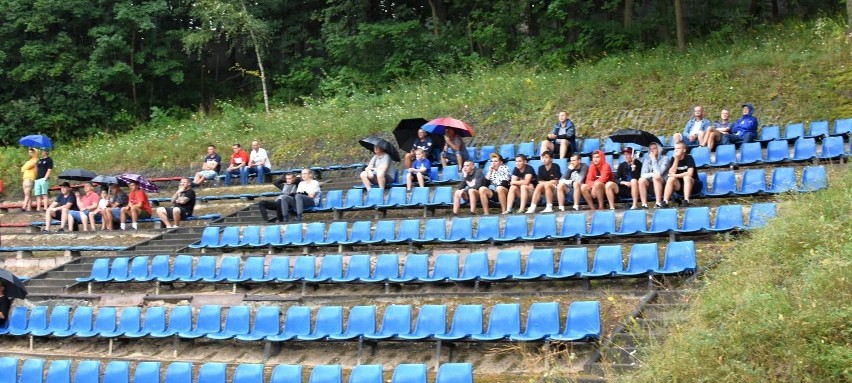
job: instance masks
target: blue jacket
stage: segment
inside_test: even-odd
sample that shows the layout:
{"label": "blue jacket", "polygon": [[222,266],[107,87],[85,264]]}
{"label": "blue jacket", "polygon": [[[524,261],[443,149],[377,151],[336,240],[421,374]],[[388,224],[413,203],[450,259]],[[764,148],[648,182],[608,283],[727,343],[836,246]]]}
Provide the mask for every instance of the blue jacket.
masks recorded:
{"label": "blue jacket", "polygon": [[753,108],[752,104],[748,103],[743,106],[748,107],[749,111],[748,115],[744,115],[736,121],[733,125],[731,132],[741,137],[746,133],[751,133],[756,136],[759,124],[757,119],[753,115],[752,117]]}
{"label": "blue jacket", "polygon": [[551,133],[557,135],[557,139],[565,139],[565,138],[569,139],[574,138],[576,133],[575,131],[575,127],[572,121],[568,118],[565,125],[566,125],[565,136],[560,136],[559,133],[561,126],[559,122],[555,124]]}
{"label": "blue jacket", "polygon": [[[686,124],[682,133],[683,137],[688,137],[691,130],[693,126],[696,121],[695,118],[691,118]],[[701,128],[700,128],[702,132],[706,132],[710,125],[710,121],[706,119],[702,119],[701,122]]]}

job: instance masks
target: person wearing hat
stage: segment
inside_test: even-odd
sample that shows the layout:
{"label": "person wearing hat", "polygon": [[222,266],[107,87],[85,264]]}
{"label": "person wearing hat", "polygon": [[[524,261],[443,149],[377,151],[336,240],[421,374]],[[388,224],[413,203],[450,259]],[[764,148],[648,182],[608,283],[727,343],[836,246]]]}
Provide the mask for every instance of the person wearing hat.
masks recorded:
{"label": "person wearing hat", "polygon": [[757,131],[759,124],[757,119],[752,114],[754,109],[752,103],[743,103],[742,117],[736,121],[731,129],[731,134],[723,136],[722,144],[752,143],[757,136]]}
{"label": "person wearing hat", "polygon": [[[622,150],[624,161],[619,164],[616,173],[616,182],[607,185],[606,188],[607,195],[610,200],[614,200],[616,194],[623,198],[632,198],[631,210],[635,210],[639,201],[639,180],[641,176],[642,163],[638,159],[634,158],[634,151],[632,147],[627,147]],[[611,193],[613,198],[609,198]],[[643,207],[647,207],[645,203]]]}
{"label": "person wearing hat", "polygon": [[41,211],[42,206],[46,210],[49,204],[48,189],[48,181],[53,169],[53,161],[51,157],[49,157],[49,150],[46,148],[42,148],[41,153],[41,158],[37,161],[36,168],[36,178],[34,182],[34,196],[36,204],[36,211]]}
{"label": "person wearing hat", "polygon": [[57,232],[63,232],[65,226],[69,219],[69,212],[73,210],[78,210],[76,197],[74,193],[71,192],[71,185],[66,181],[60,184],[60,195],[57,196],[55,201],[45,210],[45,227],[44,232],[50,232],[51,222],[54,218],[60,220],[60,227]]}
{"label": "person wearing hat", "polygon": [[483,215],[489,215],[489,202],[492,202],[495,196],[499,202],[501,207],[501,211],[507,210],[507,200],[509,184],[511,178],[508,166],[504,164],[503,158],[498,153],[491,153],[489,156],[489,166],[482,185],[479,189],[479,195],[481,203],[483,207]]}

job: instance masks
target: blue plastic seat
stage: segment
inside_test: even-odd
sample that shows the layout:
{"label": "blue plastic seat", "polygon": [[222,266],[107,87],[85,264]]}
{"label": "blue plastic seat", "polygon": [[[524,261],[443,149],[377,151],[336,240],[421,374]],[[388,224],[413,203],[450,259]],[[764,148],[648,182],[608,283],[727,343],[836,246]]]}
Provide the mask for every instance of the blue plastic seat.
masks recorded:
{"label": "blue plastic seat", "polygon": [[451,206],[453,199],[453,188],[450,186],[439,186],[435,188],[430,200],[426,205],[431,207],[440,206]]}
{"label": "blue plastic seat", "polygon": [[264,281],[288,281],[290,278],[290,256],[274,256],[270,261]]}
{"label": "blue plastic seat", "polygon": [[490,159],[490,155],[497,152],[497,150],[496,146],[492,145],[485,145],[481,146],[479,151],[478,162],[482,163],[487,161]]}
{"label": "blue plastic seat", "polygon": [[373,340],[382,340],[394,338],[401,334],[409,334],[411,331],[411,305],[391,305],[386,307],[383,317],[381,328],[378,332],[371,334],[365,334],[365,338]]}
{"label": "blue plastic seat", "polygon": [[98,335],[101,337],[111,338],[123,336],[126,332],[131,332],[135,333],[141,331],[141,308],[137,307],[125,307],[121,312],[118,325],[114,331],[103,331]]}
{"label": "blue plastic seat", "polygon": [[657,274],[666,275],[671,275],[683,273],[693,273],[697,268],[697,264],[694,243],[693,241],[683,241],[679,242],[672,242],[668,244],[664,258],[663,266],[653,271]]}
{"label": "blue plastic seat", "polygon": [[582,147],[580,153],[585,156],[589,156],[592,152],[600,149],[601,144],[600,139],[596,138],[585,138],[582,143]]}
{"label": "blue plastic seat", "polygon": [[238,277],[230,279],[229,281],[234,282],[267,282],[272,280],[266,278],[264,270],[265,268],[265,258],[258,256],[246,257],[242,270],[240,272]]}
{"label": "blue plastic seat", "polygon": [[737,162],[736,153],[736,149],[735,145],[720,145],[716,147],[716,156],[714,160],[711,165],[715,167],[726,167]]}
{"label": "blue plastic seat", "polygon": [[787,142],[783,140],[775,140],[773,141],[769,141],[766,152],[766,156],[763,162],[766,163],[781,163],[786,162],[790,160],[789,153],[789,147]]}
{"label": "blue plastic seat", "polygon": [[223,363],[210,362],[202,365],[198,371],[198,382],[211,383],[226,383],[227,380],[226,375],[227,364]]}
{"label": "blue plastic seat", "polygon": [[45,360],[38,358],[31,358],[25,360],[21,368],[20,376],[18,382],[23,383],[42,383],[43,381]]}
{"label": "blue plastic seat", "polygon": [[585,214],[577,213],[564,214],[559,234],[553,237],[556,239],[567,239],[576,238],[586,234],[587,233],[586,220]]}
{"label": "blue plastic seat", "polygon": [[371,269],[371,257],[367,254],[357,254],[350,256],[344,275],[338,278],[332,278],[332,281],[337,282],[349,282],[358,281],[362,279],[370,277]]}
{"label": "blue plastic seat", "polygon": [[758,203],[751,206],[747,228],[751,229],[764,227],[769,219],[774,218],[776,214],[776,207],[775,203]]}
{"label": "blue plastic seat", "polygon": [[761,144],[758,142],[753,142],[749,143],[743,143],[740,148],[740,160],[735,163],[741,165],[754,164],[763,162],[763,154]]}
{"label": "blue plastic seat", "polygon": [[816,142],[814,138],[803,138],[795,141],[793,151],[793,155],[791,159],[794,162],[806,162],[811,161],[817,158]]}
{"label": "blue plastic seat", "polygon": [[351,340],[360,338],[367,334],[373,334],[376,330],[376,307],[372,305],[367,306],[355,306],[350,309],[345,332],[334,334],[330,334],[328,339],[339,340]]}
{"label": "blue plastic seat", "polygon": [[559,313],[559,304],[556,302],[536,302],[531,305],[528,312],[526,324],[523,333],[510,336],[510,340],[517,341],[540,341],[559,333],[559,322],[560,318]]}
{"label": "blue plastic seat", "polygon": [[834,129],[831,135],[846,136],[852,135],[852,118],[845,119],[841,119],[835,120]]}
{"label": "blue plastic seat", "polygon": [[681,229],[675,230],[675,232],[683,234],[704,233],[712,228],[710,221],[710,212],[708,207],[691,207],[686,209]]}
{"label": "blue plastic seat", "polygon": [[343,259],[342,255],[336,254],[327,254],[321,258],[321,264],[317,275],[304,278],[305,282],[313,282],[313,283],[330,281],[334,278],[340,278],[343,274]]}
{"label": "blue plastic seat", "polygon": [[512,275],[512,278],[518,280],[528,280],[539,279],[554,272],[554,252],[552,248],[547,249],[534,249],[527,255],[526,264],[523,273]]}
{"label": "blue plastic seat", "polygon": [[117,257],[113,259],[110,268],[110,272],[107,281],[129,281],[129,257]]}
{"label": "blue plastic seat", "polygon": [[808,134],[804,138],[810,138],[825,137],[829,136],[829,123],[826,119],[821,121],[814,121],[810,122]]}
{"label": "blue plastic seat", "polygon": [[312,209],[313,211],[322,212],[332,211],[343,206],[343,190],[331,190],[323,193],[324,195],[320,206]]}
{"label": "blue plastic seat", "polygon": [[488,257],[486,252],[483,251],[477,252],[470,253],[465,257],[464,264],[462,271],[457,278],[451,278],[450,280],[459,282],[462,281],[474,281],[478,280],[484,276],[489,276],[489,272]]}
{"label": "blue plastic seat", "polygon": [[146,276],[135,276],[133,280],[137,282],[141,282],[158,281],[169,276],[170,272],[170,255],[158,255],[151,258],[150,270]]}
{"label": "blue plastic seat", "polygon": [[521,253],[517,250],[503,250],[497,255],[493,270],[492,272],[481,276],[479,280],[488,281],[504,281],[513,278],[513,276],[521,274]]}
{"label": "blue plastic seat", "polygon": [[382,383],[384,382],[382,365],[359,365],[352,368],[350,376],[349,383]]}
{"label": "blue plastic seat", "polygon": [[181,338],[193,339],[203,337],[209,334],[221,332],[221,314],[222,308],[218,305],[206,305],[201,307],[198,313],[196,324],[192,330],[178,332],[177,336]]}
{"label": "blue plastic seat", "polygon": [[339,211],[347,211],[354,210],[358,207],[363,206],[364,199],[363,194],[363,189],[357,188],[347,190],[346,197],[341,207],[333,209]]}
{"label": "blue plastic seat", "polygon": [[416,239],[420,238],[421,223],[420,219],[407,219],[400,222],[399,228],[397,233],[394,239],[384,241],[387,243],[411,243]]}
{"label": "blue plastic seat", "polygon": [[788,124],[785,126],[784,139],[790,142],[796,141],[805,137],[804,130],[804,123],[794,123],[792,124]]}
{"label": "blue plastic seat", "polygon": [[439,367],[436,378],[435,383],[473,383],[473,376],[472,365],[469,363],[444,363]]}
{"label": "blue plastic seat", "polygon": [[451,224],[450,233],[448,237],[444,239],[440,239],[440,242],[451,243],[455,243],[463,241],[472,237],[473,235],[473,219],[470,217],[454,217]]}
{"label": "blue plastic seat", "polygon": [[[363,243],[369,243],[371,235],[372,225],[371,221],[357,221],[352,223],[351,232],[347,239],[341,239],[336,242],[340,245],[349,245]],[[346,233],[344,230],[344,236]]]}
{"label": "blue plastic seat", "polygon": [[535,216],[531,234],[527,236],[523,236],[522,239],[526,241],[538,241],[553,238],[556,234],[556,214],[539,214]]}
{"label": "blue plastic seat", "polygon": [[34,336],[46,336],[50,335],[56,331],[65,331],[69,329],[70,325],[71,307],[64,305],[56,305],[51,311],[48,324],[43,328],[32,328],[29,335]]}
{"label": "blue plastic seat", "polygon": [[343,333],[343,308],[340,306],[322,306],[318,309],[315,323],[314,330],[308,334],[302,334],[296,335],[296,339],[304,341],[308,341],[321,340],[327,338],[332,334],[339,335]]}
{"label": "blue plastic seat", "polygon": [[125,361],[112,361],[107,364],[104,370],[103,377],[103,381],[110,383],[130,383],[130,371],[129,362]]}
{"label": "blue plastic seat", "polygon": [[436,334],[433,338],[441,340],[460,340],[469,339],[474,335],[481,335],[483,332],[483,305],[460,305],[456,306],[450,329],[446,334]]}
{"label": "blue plastic seat", "polygon": [[601,335],[600,303],[596,301],[579,301],[573,302],[569,305],[565,329],[563,333],[548,337],[550,340],[563,341],[589,341],[598,340]]}
{"label": "blue plastic seat", "polygon": [[100,361],[94,360],[85,360],[78,363],[76,370],[74,374],[74,383],[78,382],[97,383],[101,382],[100,367]]}
{"label": "blue plastic seat", "polygon": [[280,315],[281,317],[280,307],[276,305],[277,306],[264,306],[258,307],[255,311],[255,317],[252,328],[249,332],[242,334],[236,334],[234,338],[244,341],[256,341],[264,339],[269,336],[276,335],[281,332]]}
{"label": "blue plastic seat", "polygon": [[441,335],[446,334],[446,321],[447,323],[446,313],[447,309],[445,305],[426,304],[421,306],[413,331],[407,334],[399,334],[396,338],[406,340],[421,340],[432,339],[436,335]]}
{"label": "blue plastic seat", "polygon": [[[76,306],[71,321],[70,326],[65,330],[55,330],[51,335],[55,337],[68,337],[74,335],[79,332],[87,332],[92,331],[93,323],[93,308],[89,306]],[[15,321],[15,316],[16,312],[13,312],[10,320]],[[16,309],[20,308],[27,309],[23,307],[16,307]]]}
{"label": "blue plastic seat", "polygon": [[239,243],[240,227],[236,226],[228,226],[223,229],[222,236],[218,243],[208,245],[207,248],[215,248],[236,247]]}
{"label": "blue plastic seat", "polygon": [[419,187],[415,186],[417,187],[412,188],[411,194],[407,202],[399,206],[403,207],[417,207],[424,206],[429,203],[430,191],[430,187]]}
{"label": "blue plastic seat", "polygon": [[282,225],[270,225],[264,227],[263,232],[262,240],[258,243],[258,247],[263,247],[275,245],[282,243],[281,232]]}
{"label": "blue plastic seat", "polygon": [[[183,264],[179,269],[177,262],[177,258],[173,273],[176,277],[178,271],[180,271],[180,277],[175,280],[185,282],[196,282],[201,280],[204,278],[215,278],[217,256],[200,256],[197,260],[195,268],[191,270],[191,275],[185,276]],[[191,269],[191,257],[189,261],[190,262],[189,266]]]}
{"label": "blue plastic seat", "polygon": [[446,219],[442,218],[434,218],[426,220],[424,227],[425,226],[422,236],[412,238],[413,242],[420,243],[436,242],[442,240],[446,240]]}
{"label": "blue plastic seat", "polygon": [[520,305],[515,303],[501,303],[493,306],[490,312],[488,327],[486,331],[482,334],[473,334],[470,338],[480,341],[496,341],[508,339],[509,337],[520,333]]}
{"label": "blue plastic seat", "polygon": [[[376,222],[376,228],[372,238],[366,240],[362,239],[359,243],[364,244],[396,243],[396,221],[390,220],[385,220]],[[359,227],[359,234],[363,229]],[[417,224],[419,229],[419,220]],[[369,226],[370,221],[367,221]],[[354,229],[354,223],[353,225],[353,231]]]}
{"label": "blue plastic seat", "polygon": [[284,226],[284,233],[282,237],[281,242],[277,244],[272,244],[272,246],[286,246],[291,245],[298,244],[302,243],[303,239],[303,225],[300,223],[292,223]]}
{"label": "blue plastic seat", "polygon": [[93,261],[92,268],[88,277],[84,277],[76,278],[76,282],[88,282],[93,281],[100,282],[107,281],[109,276],[110,266],[110,258],[98,258]]}
{"label": "blue plastic seat", "polygon": [[761,168],[762,169],[749,169],[744,172],[743,175],[741,188],[734,194],[739,195],[759,195],[766,192],[766,179],[765,170]]}
{"label": "blue plastic seat", "polygon": [[659,261],[658,248],[656,243],[645,243],[641,244],[633,244],[628,260],[627,269],[617,272],[616,275],[623,276],[642,276],[647,275],[658,269],[659,269]]}
{"label": "blue plastic seat", "polygon": [[428,277],[429,261],[429,254],[409,254],[405,259],[403,270],[401,275],[397,277],[392,277],[387,280],[396,283],[403,283],[407,282],[418,281],[424,278]]}
{"label": "blue plastic seat", "polygon": [[471,238],[467,238],[467,242],[479,243],[488,242],[500,237],[499,218],[498,216],[484,216],[478,218],[475,234]]}
{"label": "blue plastic seat", "polygon": [[35,306],[31,308],[28,321],[21,323],[15,323],[18,324],[24,324],[26,327],[20,327],[16,326],[12,327],[10,326],[7,334],[17,336],[29,335],[34,330],[43,330],[47,328],[48,324],[48,306]]}
{"label": "blue plastic seat", "polygon": [[250,319],[251,307],[242,305],[240,306],[230,306],[226,315],[224,324],[218,332],[207,333],[205,336],[210,339],[222,340],[233,338],[238,335],[243,335],[248,333],[250,329]]}
{"label": "blue plastic seat", "polygon": [[285,279],[280,277],[276,278],[276,282],[297,282],[305,280],[307,278],[311,278],[315,277],[316,267],[316,257],[307,255],[296,257],[292,272],[289,277]]}
{"label": "blue plastic seat", "polygon": [[133,378],[133,383],[160,383],[160,369],[161,365],[160,362],[139,362],[136,367]]}
{"label": "blue plastic seat", "polygon": [[166,329],[165,307],[159,306],[149,306],[146,310],[143,318],[143,322],[139,331],[125,331],[121,336],[132,338],[139,338],[147,336],[153,332],[160,332]]}
{"label": "blue plastic seat", "polygon": [[440,177],[440,183],[454,183],[460,181],[459,174],[459,165],[448,165],[443,167]]}
{"label": "blue plastic seat", "polygon": [[388,192],[387,201],[377,207],[381,208],[385,208],[396,207],[401,206],[406,204],[407,194],[405,187],[392,187]]}
{"label": "blue plastic seat", "polygon": [[209,226],[204,229],[201,237],[200,242],[196,244],[190,244],[189,247],[192,248],[204,248],[208,247],[212,245],[217,245],[219,241],[219,226]]}
{"label": "blue plastic seat", "polygon": [[304,237],[303,241],[295,241],[291,242],[291,245],[296,246],[301,246],[322,245],[325,239],[326,226],[324,222],[312,222],[307,224],[307,228]]}
{"label": "blue plastic seat", "polygon": [[265,340],[272,341],[288,341],[300,335],[306,335],[310,333],[311,329],[311,308],[304,306],[291,306],[287,309],[285,317],[284,328],[281,333],[267,336]]}
{"label": "blue plastic seat", "polygon": [[10,357],[0,357],[0,382],[15,383],[18,371],[18,365],[19,361],[18,358]]}
{"label": "blue plastic seat", "polygon": [[614,276],[623,270],[622,257],[622,249],[620,245],[602,245],[597,248],[592,266],[591,271],[583,274],[583,277],[609,277]]}
{"label": "blue plastic seat", "polygon": [[235,370],[232,381],[234,383],[264,383],[263,375],[264,368],[264,364],[238,364]]}
{"label": "blue plastic seat", "polygon": [[734,171],[719,171],[714,174],[712,190],[705,194],[710,197],[725,197],[733,195],[736,191],[736,176]]}
{"label": "blue plastic seat", "polygon": [[588,262],[588,249],[585,247],[565,247],[560,256],[559,263],[555,272],[547,274],[546,277],[552,279],[560,279],[577,278],[583,276],[589,271]]}
{"label": "blue plastic seat", "polygon": [[613,234],[620,236],[629,236],[644,233],[648,231],[647,222],[647,215],[646,211],[637,209],[638,210],[628,210],[624,212],[619,230]]}
{"label": "blue plastic seat", "polygon": [[217,266],[215,276],[211,278],[202,278],[202,281],[207,282],[222,282],[229,281],[227,282],[237,281],[239,278],[241,259],[239,256],[223,256],[218,267]]}
{"label": "blue plastic seat", "polygon": [[240,240],[237,244],[231,247],[237,247],[258,246],[260,242],[260,238],[261,231],[260,226],[253,225],[247,226],[243,229],[242,236]]}
{"label": "blue plastic seat", "polygon": [[[621,144],[619,143],[614,142],[611,138],[606,138],[604,142],[604,147],[603,149],[604,153],[608,155],[617,154],[621,152]],[[613,161],[609,160],[606,162],[613,163],[611,162]]]}
{"label": "blue plastic seat", "polygon": [[[14,306],[11,310],[5,324],[0,329],[0,335],[4,335],[9,333],[14,330],[17,333],[25,334],[27,330],[29,309],[25,306]],[[91,324],[91,317],[90,322]]]}
{"label": "blue plastic seat", "polygon": [[515,145],[513,144],[502,144],[499,149],[499,153],[500,155],[504,160],[513,159],[515,158]]}
{"label": "blue plastic seat", "polygon": [[525,237],[529,234],[527,217],[524,215],[510,215],[506,217],[503,233],[499,238],[493,238],[494,241],[501,242],[513,242]]}
{"label": "blue plastic seat", "polygon": [[48,369],[45,381],[47,383],[71,383],[71,360],[52,360]]}
{"label": "blue plastic seat", "polygon": [[303,374],[301,365],[295,365],[279,364],[273,369],[269,383],[301,383],[302,381]]}
{"label": "blue plastic seat", "polygon": [[436,257],[432,271],[428,276],[418,279],[422,282],[444,282],[452,280],[459,277],[459,254],[441,254]]}
{"label": "blue plastic seat", "polygon": [[614,211],[595,211],[592,217],[591,225],[588,234],[582,234],[583,237],[588,237],[590,238],[606,236],[616,232],[616,219]]}
{"label": "blue plastic seat", "polygon": [[390,383],[427,383],[427,367],[423,364],[399,364],[395,369]]}
{"label": "blue plastic seat", "polygon": [[799,191],[804,192],[816,191],[827,187],[827,180],[826,171],[824,166],[809,166],[804,168],[802,175],[802,182]]}
{"label": "blue plastic seat", "polygon": [[381,188],[376,187],[369,190],[366,195],[366,199],[363,205],[356,206],[353,208],[360,209],[374,209],[383,204],[385,199],[384,190]]}
{"label": "blue plastic seat", "polygon": [[709,148],[700,146],[691,149],[690,154],[694,160],[696,168],[703,168],[707,167],[711,164],[710,157],[710,152]]}
{"label": "blue plastic seat", "polygon": [[831,159],[844,158],[846,157],[844,144],[843,137],[835,136],[827,137],[822,140],[822,145],[820,154],[818,158],[822,160],[827,160]]}
{"label": "blue plastic seat", "polygon": [[755,141],[762,143],[781,139],[780,131],[780,127],[776,125],[772,125],[770,126],[766,126],[762,127],[759,136]]}
{"label": "blue plastic seat", "polygon": [[317,365],[312,370],[307,383],[342,383],[342,367],[339,365]]}
{"label": "blue plastic seat", "polygon": [[374,271],[370,277],[360,279],[361,282],[382,283],[388,282],[392,278],[399,278],[399,268],[400,262],[398,254],[382,254],[377,257]]}
{"label": "blue plastic seat", "polygon": [[523,154],[529,158],[537,157],[536,148],[535,144],[531,141],[526,141],[528,142],[523,142],[518,144],[517,153],[519,154]]}
{"label": "blue plastic seat", "polygon": [[655,235],[672,233],[678,229],[678,218],[677,209],[673,208],[668,209],[656,209],[652,217],[650,228],[646,233]]}
{"label": "blue plastic seat", "polygon": [[797,190],[797,184],[795,170],[790,167],[779,167],[774,169],[770,181],[770,186],[766,191],[769,193],[777,194]]}
{"label": "blue plastic seat", "polygon": [[742,205],[722,205],[717,208],[715,224],[714,225],[712,231],[719,232],[742,229],[744,226]]}

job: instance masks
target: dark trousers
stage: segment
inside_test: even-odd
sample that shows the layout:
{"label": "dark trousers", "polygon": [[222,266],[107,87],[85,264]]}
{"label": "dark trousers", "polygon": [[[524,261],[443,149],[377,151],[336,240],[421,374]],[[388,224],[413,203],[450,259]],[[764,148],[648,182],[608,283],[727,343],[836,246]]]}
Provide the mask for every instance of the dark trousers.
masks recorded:
{"label": "dark trousers", "polygon": [[315,207],[314,200],[308,196],[304,194],[296,194],[292,196],[288,195],[283,197],[281,205],[286,219],[288,219],[289,211],[287,210],[294,210],[297,216],[297,219],[301,219],[303,213],[306,208]]}
{"label": "dark trousers", "polygon": [[283,205],[283,199],[277,199],[272,201],[266,200],[258,202],[258,206],[262,217],[264,221],[270,221],[267,210],[271,210],[275,211],[276,215],[275,219],[279,222],[283,222],[285,218],[284,217],[284,211],[286,211]]}

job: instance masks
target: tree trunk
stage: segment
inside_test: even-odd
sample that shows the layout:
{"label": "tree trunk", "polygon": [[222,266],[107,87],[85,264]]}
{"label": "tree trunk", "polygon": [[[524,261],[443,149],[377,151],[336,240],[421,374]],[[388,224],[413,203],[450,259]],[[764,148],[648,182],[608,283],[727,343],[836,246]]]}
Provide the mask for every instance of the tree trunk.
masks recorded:
{"label": "tree trunk", "polygon": [[682,0],[674,0],[675,7],[676,29],[678,48],[681,51],[685,51],[686,47],[685,40],[684,24],[683,19],[683,13]]}
{"label": "tree trunk", "polygon": [[[266,81],[265,71],[263,66],[261,54],[262,48],[257,40],[253,29],[249,28],[250,36],[255,49],[260,75],[265,111],[268,115],[270,112],[269,101],[267,88]],[[243,11],[248,14],[247,8],[243,2]]]}
{"label": "tree trunk", "polygon": [[849,32],[852,33],[852,0],[847,0],[847,21],[848,19],[847,27]]}
{"label": "tree trunk", "polygon": [[433,26],[433,35],[438,38],[440,35],[438,27],[439,23],[438,9],[437,8],[436,1],[443,1],[441,0],[429,0],[428,2],[431,9]]}
{"label": "tree trunk", "polygon": [[623,20],[624,28],[628,30],[632,28],[633,16],[634,0],[624,0],[624,11]]}
{"label": "tree trunk", "polygon": [[136,32],[135,29],[132,33],[131,41],[130,54],[130,66],[133,77],[131,80],[132,102],[133,100],[134,108],[138,109],[137,96],[137,92],[135,80],[136,75],[135,72],[135,61],[136,39]]}

